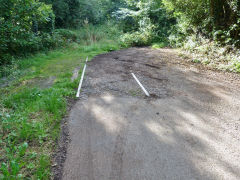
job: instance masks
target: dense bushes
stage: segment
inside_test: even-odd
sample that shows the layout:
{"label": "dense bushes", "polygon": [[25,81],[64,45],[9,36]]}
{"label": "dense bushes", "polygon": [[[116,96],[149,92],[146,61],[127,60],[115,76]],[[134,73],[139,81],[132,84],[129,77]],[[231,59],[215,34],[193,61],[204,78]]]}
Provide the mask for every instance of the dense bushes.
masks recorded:
{"label": "dense bushes", "polygon": [[214,68],[236,72],[240,72],[240,50],[239,52],[240,44],[240,0],[199,0],[193,1],[177,0],[163,0],[163,2],[168,11],[172,13],[177,20],[176,25],[172,26],[171,33],[169,37],[169,43],[175,47],[183,47],[185,54],[189,54],[193,62],[203,63],[203,64]]}
{"label": "dense bushes", "polygon": [[[190,35],[195,34],[199,37],[202,36],[209,39],[213,40],[223,45],[232,45],[236,47],[240,47],[240,0],[199,0],[195,1],[175,0],[163,0],[165,6],[169,12],[173,12],[178,21],[174,31],[173,31],[170,39],[173,45],[175,43],[181,46],[185,39]],[[196,39],[200,41],[200,38]]]}
{"label": "dense bushes", "polygon": [[64,29],[58,29],[54,31],[55,33],[55,35],[59,35],[60,36],[59,39],[61,39],[66,42],[75,42],[77,39],[78,38],[76,33],[70,30]]}
{"label": "dense bushes", "polygon": [[20,56],[24,55],[38,51],[46,46],[45,42],[49,43],[51,41],[51,37],[47,34],[46,34],[48,30],[47,26],[50,26],[50,30],[52,28],[52,24],[54,19],[54,15],[52,11],[50,6],[38,1],[32,0],[17,0],[19,1],[11,0],[8,1],[4,0],[0,0],[0,65],[6,64],[12,61],[14,56]]}
{"label": "dense bushes", "polygon": [[201,36],[197,38],[202,40],[198,40],[197,41],[196,36],[192,35],[187,37],[185,42],[183,46],[183,50],[184,50],[181,56],[186,57],[192,61],[196,63],[201,63],[212,68],[234,72],[240,72],[240,50],[230,45],[224,46],[220,45],[218,42],[207,39]]}
{"label": "dense bushes", "polygon": [[125,45],[126,46],[141,46],[150,45],[152,42],[155,35],[154,34],[155,27],[152,23],[151,25],[150,19],[144,19],[140,21],[140,23],[141,25],[137,31],[129,33],[125,33],[121,38],[121,40]]}
{"label": "dense bushes", "polygon": [[[123,34],[119,29],[119,27],[111,22],[101,25],[96,26],[87,24],[80,29],[71,30],[67,29],[57,29],[52,32],[52,34],[44,33],[38,36],[33,36],[34,44],[33,42],[31,47],[30,45],[27,50],[23,51],[28,52],[30,56],[30,52],[37,52],[41,49],[43,54],[48,54],[49,50],[60,47],[66,47],[75,49],[79,47],[79,45],[92,45],[100,41],[104,41],[109,39],[111,40],[118,41],[119,37]],[[25,58],[13,58],[13,56],[9,57],[13,59],[11,63],[3,65],[5,66],[0,66],[0,79],[11,74],[18,74],[19,64]],[[118,44],[118,42],[115,43]]]}
{"label": "dense bushes", "polygon": [[149,45],[154,42],[159,42],[159,41],[163,42],[167,41],[167,36],[168,38],[170,28],[175,22],[175,18],[168,15],[165,10],[161,1],[152,0],[150,1],[146,1],[142,0],[138,1],[134,0],[125,0],[127,6],[125,8],[121,8],[113,15],[120,21],[120,25],[124,24],[123,25],[123,30],[127,33],[120,39],[127,45],[136,46],[140,46]]}
{"label": "dense bushes", "polygon": [[125,4],[121,6],[119,10],[114,13],[126,33],[122,39],[127,45],[148,45],[152,42],[169,42],[171,46],[183,46],[189,36],[196,35],[196,41],[201,41],[201,37],[212,40],[222,45],[231,45],[234,47],[240,47],[240,0],[199,0],[193,1],[187,0],[151,0],[147,1],[143,0],[138,1],[136,0],[124,0]]}
{"label": "dense bushes", "polygon": [[96,25],[102,24],[111,19],[111,15],[113,11],[115,11],[120,7],[122,6],[122,0],[117,1],[115,0],[41,0],[47,3],[52,5],[53,7],[54,14],[56,15],[56,27],[59,28],[78,28],[83,26],[85,20],[88,20],[91,24]]}
{"label": "dense bushes", "polygon": [[[200,36],[214,41],[222,45],[230,45],[240,48],[240,1],[236,0],[197,0],[193,1],[187,0],[120,0],[54,0],[0,0],[0,66],[12,63],[15,57],[23,56],[40,51],[44,51],[65,45],[70,42],[74,42],[85,41],[89,43],[93,42],[106,35],[110,35],[108,31],[101,31],[91,34],[94,28],[88,24],[94,25],[98,29],[99,25],[111,21],[118,25],[118,29],[113,33],[117,34],[122,31],[126,34],[119,38],[122,42],[124,46],[143,46],[160,42],[174,46],[182,46],[187,42],[189,36],[195,35],[195,41],[201,41]],[[66,30],[62,28],[75,29],[83,29],[79,36],[73,31]],[[62,29],[54,30],[54,26]],[[92,28],[90,32],[88,28]]]}
{"label": "dense bushes", "polygon": [[[118,5],[122,3],[106,0],[70,0],[8,0],[10,1],[0,0],[0,66],[12,64],[16,58],[24,56],[41,51],[44,51],[65,45],[70,42],[80,41],[75,32],[63,29],[54,30],[54,27],[61,28],[81,28],[85,29],[86,24],[91,24],[95,25],[104,24],[111,18],[112,11],[116,10]],[[92,41],[95,41],[96,37],[90,35],[88,36],[93,38]]]}

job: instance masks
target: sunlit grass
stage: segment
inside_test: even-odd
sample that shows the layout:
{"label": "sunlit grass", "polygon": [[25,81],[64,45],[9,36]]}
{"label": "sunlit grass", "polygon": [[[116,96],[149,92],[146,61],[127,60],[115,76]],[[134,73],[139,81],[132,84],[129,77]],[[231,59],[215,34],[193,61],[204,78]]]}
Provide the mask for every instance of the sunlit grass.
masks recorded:
{"label": "sunlit grass", "polygon": [[[82,67],[83,63],[87,56],[91,58],[98,54],[119,49],[119,45],[115,40],[101,39],[101,40],[89,43],[83,43],[79,44],[75,43],[66,48],[48,52],[47,54],[41,53],[32,57],[27,58],[17,62],[15,67],[8,71],[9,74],[8,79],[9,83],[7,87],[0,88],[1,97],[0,98],[0,140],[0,179],[49,179],[51,176],[51,156],[54,150],[60,130],[60,124],[61,120],[66,113],[67,102],[67,98],[74,98],[78,84],[79,78],[73,82],[71,82],[72,71],[78,66]],[[48,80],[50,77],[52,81],[49,87],[42,87],[41,83]]]}

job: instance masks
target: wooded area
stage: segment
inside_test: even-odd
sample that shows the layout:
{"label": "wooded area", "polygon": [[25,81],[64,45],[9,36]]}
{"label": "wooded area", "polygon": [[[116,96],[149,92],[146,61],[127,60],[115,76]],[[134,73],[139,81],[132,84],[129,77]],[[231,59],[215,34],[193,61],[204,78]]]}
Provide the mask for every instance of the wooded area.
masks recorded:
{"label": "wooded area", "polygon": [[96,25],[103,24],[109,21],[119,26],[119,30],[125,33],[122,37],[124,43],[127,45],[139,46],[144,45],[149,45],[153,42],[162,42],[176,46],[181,46],[189,35],[193,34],[207,38],[218,42],[223,45],[231,45],[235,47],[240,47],[240,2],[237,0],[197,0],[193,1],[179,0],[143,0],[139,1],[133,0],[102,0],[98,1],[94,0],[34,0],[0,0],[0,64],[2,65],[10,63],[14,61],[14,57],[25,56],[29,54],[62,46],[65,44],[64,37],[68,32],[56,31],[60,28],[82,28],[86,20],[90,24]]}

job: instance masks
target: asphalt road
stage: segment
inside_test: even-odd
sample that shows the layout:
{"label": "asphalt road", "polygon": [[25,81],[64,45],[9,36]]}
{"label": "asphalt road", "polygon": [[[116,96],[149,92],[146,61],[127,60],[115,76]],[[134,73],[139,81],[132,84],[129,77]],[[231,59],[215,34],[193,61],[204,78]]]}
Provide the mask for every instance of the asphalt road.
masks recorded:
{"label": "asphalt road", "polygon": [[[240,180],[240,174],[240,79],[238,75],[212,71],[195,64],[188,63],[178,58],[174,50],[168,49],[154,50],[147,48],[132,48],[125,50],[117,51],[95,57],[88,65],[80,99],[71,110],[68,122],[70,139],[63,171],[62,179],[67,180],[193,180],[197,179],[210,180]],[[134,73],[152,97],[147,97],[130,73]]]}

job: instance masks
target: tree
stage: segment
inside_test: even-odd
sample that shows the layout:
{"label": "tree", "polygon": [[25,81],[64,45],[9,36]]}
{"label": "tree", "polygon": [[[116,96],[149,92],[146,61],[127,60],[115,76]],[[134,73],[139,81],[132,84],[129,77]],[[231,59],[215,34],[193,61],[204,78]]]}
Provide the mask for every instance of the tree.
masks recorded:
{"label": "tree", "polygon": [[195,1],[189,0],[163,0],[165,7],[170,11],[174,12],[175,17],[178,19],[179,24],[186,24],[183,33],[190,33],[185,29],[191,29],[193,33],[200,32],[204,36],[209,37],[218,41],[224,44],[228,43],[233,44],[240,47],[240,1],[238,0],[193,0]]}
{"label": "tree", "polygon": [[43,27],[48,24],[54,16],[50,6],[36,0],[0,0],[0,65],[8,63],[13,55],[18,55],[23,54],[27,51],[22,50],[26,48],[30,50],[34,48],[33,44],[34,44],[33,40],[37,38],[34,38],[33,28],[35,30],[35,34],[38,34],[38,27],[36,30],[36,23],[41,25],[41,30],[48,29]]}

